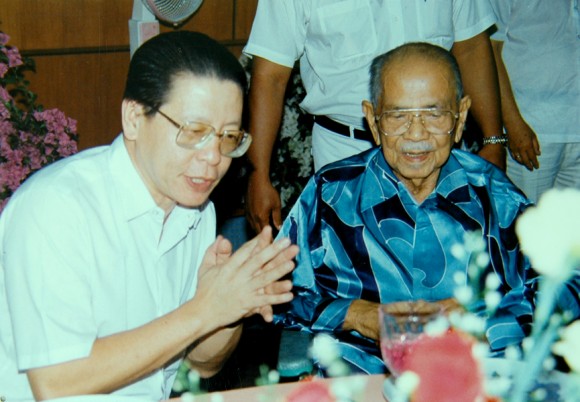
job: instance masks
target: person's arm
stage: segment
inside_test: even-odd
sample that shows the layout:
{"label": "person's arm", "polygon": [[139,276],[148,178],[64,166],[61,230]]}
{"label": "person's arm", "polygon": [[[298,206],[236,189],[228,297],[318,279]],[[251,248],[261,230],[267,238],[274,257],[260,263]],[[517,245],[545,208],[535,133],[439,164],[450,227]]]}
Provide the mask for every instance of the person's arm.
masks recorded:
{"label": "person's arm", "polygon": [[272,62],[260,57],[254,56],[253,61],[251,82],[249,94],[249,130],[253,137],[253,142],[248,152],[248,157],[253,167],[249,177],[246,203],[247,217],[254,230],[258,232],[264,227],[271,224],[278,230],[282,224],[280,196],[270,182],[270,165],[273,149],[280,126],[283,109],[285,92],[292,69]]}
{"label": "person's arm", "polygon": [[291,303],[278,309],[275,318],[275,323],[288,329],[312,332],[333,332],[341,329],[346,312],[352,301],[348,299],[329,297],[327,292],[319,283],[316,272],[320,272],[326,254],[331,246],[325,240],[321,243],[317,240],[329,237],[320,231],[320,223],[323,219],[319,214],[320,191],[316,174],[310,179],[294,205],[280,230],[278,236],[286,236],[290,238],[291,242],[298,245],[299,249],[296,259],[296,267],[292,274],[294,298]]}
{"label": "person's arm", "polygon": [[239,324],[232,327],[224,327],[205,337],[196,342],[193,349],[186,357],[189,363],[191,369],[197,371],[202,378],[207,378],[211,377],[219,372],[236,348],[242,334],[243,324]]}
{"label": "person's arm", "polygon": [[[277,281],[292,270],[294,265],[292,261],[297,252],[297,246],[291,246],[286,238],[265,247],[259,245],[272,237],[269,227],[229,257],[231,253],[231,243],[219,237],[207,251],[201,266],[196,294],[193,298],[175,310],[140,327],[95,340],[90,355],[86,358],[29,370],[27,374],[36,399],[41,400],[72,395],[108,393],[123,387],[162,367],[170,361],[183,353],[186,348],[198,340],[203,339],[194,349],[204,344],[198,351],[198,361],[203,373],[210,376],[221,366],[237,342],[239,329],[226,327],[242,318],[257,312],[264,313],[266,319],[270,318],[271,305],[289,302],[292,298],[290,281]],[[216,258],[226,263],[214,265]]]}
{"label": "person's arm", "polygon": [[[501,116],[500,96],[497,73],[490,41],[488,33],[485,31],[464,41],[455,42],[452,51],[459,65],[464,87],[464,92],[470,96],[472,100],[471,112],[482,132],[484,137],[493,137],[501,135],[503,131]],[[490,144],[482,146],[479,155],[504,170],[506,165],[506,150],[502,144]]]}
{"label": "person's arm", "polygon": [[[493,204],[490,208],[492,214],[488,222],[495,222],[486,229],[484,237],[488,243],[487,249],[491,264],[480,274],[480,278],[484,278],[488,275],[496,275],[499,280],[499,286],[495,289],[501,294],[501,300],[493,312],[486,320],[486,337],[489,343],[492,353],[501,352],[511,345],[520,345],[524,338],[531,333],[537,290],[535,286],[539,278],[531,265],[528,257],[522,252],[517,235],[516,224],[523,213],[533,205],[516,187],[509,188],[510,183],[504,182],[501,196],[495,195],[492,200]],[[489,189],[489,194],[499,194],[498,187]]]}
{"label": "person's arm", "polygon": [[[205,336],[197,341],[191,351],[187,356],[191,368],[197,371],[201,377],[210,377],[218,373],[235,349],[241,336],[243,325],[240,323],[234,323]],[[265,287],[264,292],[271,294],[276,294],[290,291],[292,286],[289,281],[278,282],[273,283]],[[271,229],[268,226],[267,230],[263,230],[258,238],[258,243],[254,249],[254,254],[260,251],[266,247],[273,241]],[[271,322],[273,319],[273,310],[271,305],[267,305],[253,311],[257,314],[261,314],[266,322]],[[225,253],[216,253],[215,258],[208,265],[212,266],[226,262],[229,255],[228,251]],[[271,270],[272,264],[263,268]]]}
{"label": "person's arm", "polygon": [[502,54],[503,42],[491,40],[497,70],[500,88],[503,122],[505,126],[509,140],[509,148],[516,161],[525,166],[531,171],[535,168],[539,168],[539,163],[537,157],[540,153],[540,146],[536,135],[522,117],[513,94],[508,73],[503,62]]}
{"label": "person's arm", "polygon": [[521,344],[525,337],[531,331],[533,316],[533,308],[527,295],[532,291],[526,286],[523,285],[516,288],[510,289],[507,293],[503,295],[500,303],[493,315],[488,318],[485,333],[486,338],[489,343],[492,352],[502,352],[507,346]]}

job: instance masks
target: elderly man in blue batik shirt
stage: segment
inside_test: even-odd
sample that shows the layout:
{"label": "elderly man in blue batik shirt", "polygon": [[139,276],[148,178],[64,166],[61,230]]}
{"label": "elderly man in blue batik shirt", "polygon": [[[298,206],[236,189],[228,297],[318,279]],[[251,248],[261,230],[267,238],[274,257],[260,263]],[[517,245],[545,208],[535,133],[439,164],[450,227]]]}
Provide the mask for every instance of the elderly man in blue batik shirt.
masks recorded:
{"label": "elderly man in blue batik shirt", "polygon": [[452,256],[452,245],[462,243],[464,234],[469,231],[481,231],[491,257],[489,269],[495,271],[501,282],[502,299],[495,316],[489,319],[486,335],[493,351],[501,350],[510,344],[519,343],[528,329],[532,314],[531,291],[525,284],[528,264],[520,252],[514,229],[515,220],[530,203],[499,169],[479,157],[453,148],[460,139],[470,104],[470,97],[462,97],[462,85],[456,61],[445,49],[422,43],[412,43],[400,47],[375,59],[371,69],[371,102],[363,101],[364,113],[378,147],[327,166],[313,177],[283,224],[280,235],[288,236],[300,247],[293,279],[296,296],[293,302],[276,315],[276,322],[290,328],[331,334],[338,340],[344,360],[351,363],[354,372],[380,373],[385,371],[377,344],[379,336],[377,306],[381,303],[424,300],[441,303],[448,309],[459,305],[453,298],[456,272],[467,273],[467,263]]}

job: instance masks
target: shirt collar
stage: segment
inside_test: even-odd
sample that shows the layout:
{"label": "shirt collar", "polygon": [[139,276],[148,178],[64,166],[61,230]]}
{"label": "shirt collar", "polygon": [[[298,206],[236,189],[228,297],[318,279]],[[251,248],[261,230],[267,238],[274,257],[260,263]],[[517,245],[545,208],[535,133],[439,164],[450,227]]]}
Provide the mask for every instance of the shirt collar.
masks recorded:
{"label": "shirt collar", "polygon": [[152,210],[158,208],[133,163],[126,148],[122,133],[112,142],[110,150],[110,158],[111,176],[113,177],[114,185],[120,201],[119,207],[122,208],[123,215],[127,220],[131,220]]}
{"label": "shirt collar", "polygon": [[[130,157],[121,134],[115,139],[111,145],[110,159],[111,173],[120,202],[120,207],[125,218],[129,221],[150,212],[162,215],[165,214],[164,210],[157,205],[146,186],[134,165]],[[178,215],[183,217],[186,225],[191,225],[195,220],[201,211],[206,207],[207,203],[201,207],[192,209],[176,206],[171,214]]]}

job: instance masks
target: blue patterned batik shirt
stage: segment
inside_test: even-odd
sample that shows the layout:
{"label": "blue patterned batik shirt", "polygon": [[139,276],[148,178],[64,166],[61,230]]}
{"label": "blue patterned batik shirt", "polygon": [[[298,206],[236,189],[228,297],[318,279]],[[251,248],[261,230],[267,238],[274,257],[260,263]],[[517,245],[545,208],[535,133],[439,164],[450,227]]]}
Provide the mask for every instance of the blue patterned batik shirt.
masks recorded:
{"label": "blue patterned batik shirt", "polygon": [[481,231],[491,257],[489,270],[494,270],[500,279],[503,298],[495,316],[488,320],[487,338],[493,351],[522,340],[533,315],[532,291],[525,283],[529,265],[520,251],[514,228],[516,219],[531,203],[509,180],[504,173],[479,157],[459,150],[453,150],[447,163],[442,167],[436,188],[420,205],[416,202],[385,161],[380,147],[324,167],[311,179],[284,223],[279,236],[287,236],[301,248],[293,276],[295,299],[276,314],[275,321],[286,327],[318,333],[329,333],[339,343],[342,356],[357,372],[380,373],[385,371],[377,343],[354,332],[341,330],[348,308],[353,300],[360,299],[383,303],[424,299],[432,302],[452,297],[455,288],[454,273],[467,273],[467,262],[454,257],[451,252],[452,246],[463,242],[464,234],[469,231]]}

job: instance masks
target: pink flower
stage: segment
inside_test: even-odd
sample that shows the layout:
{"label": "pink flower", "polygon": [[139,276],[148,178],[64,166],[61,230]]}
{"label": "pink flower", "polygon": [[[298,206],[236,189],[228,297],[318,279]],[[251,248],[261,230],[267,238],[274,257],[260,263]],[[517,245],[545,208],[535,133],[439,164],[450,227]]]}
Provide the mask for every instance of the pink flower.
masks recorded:
{"label": "pink flower", "polygon": [[20,54],[18,48],[6,45],[10,38],[9,36],[2,33],[0,33],[0,51],[6,55],[7,59],[7,63],[0,63],[0,78],[3,78],[10,69],[11,68],[18,67],[24,63]]}
{"label": "pink flower", "polygon": [[7,116],[3,115],[2,107],[0,105],[0,138],[5,141],[10,134],[14,131],[14,129],[11,122],[7,120]]}
{"label": "pink flower", "polygon": [[[48,164],[77,152],[77,146],[76,121],[67,117],[63,112],[57,109],[43,110],[42,106],[34,103],[31,99],[35,99],[35,95],[28,90],[28,83],[24,78],[23,72],[30,69],[32,62],[21,57],[18,48],[7,46],[10,37],[0,31],[0,213],[14,191],[33,173]],[[9,92],[12,88],[17,88],[24,93],[23,102],[16,103]],[[10,80],[3,79],[8,73]]]}
{"label": "pink flower", "polygon": [[4,46],[5,44],[9,42],[10,38],[10,36],[2,32],[0,32],[0,46]]}
{"label": "pink flower", "polygon": [[1,64],[0,65],[0,78],[3,78],[5,76],[9,69],[8,65],[7,65],[3,63]]}
{"label": "pink flower", "polygon": [[306,382],[295,389],[286,397],[286,402],[334,402],[335,398],[333,397],[328,387],[325,383],[319,382],[314,380]]}
{"label": "pink flower", "polygon": [[31,171],[28,167],[24,166],[16,161],[10,161],[6,163],[0,164],[1,169],[0,176],[0,183],[4,189],[5,187],[12,192],[16,190],[20,185],[23,180],[29,175]]}
{"label": "pink flower", "polygon": [[23,61],[19,52],[17,48],[15,47],[10,47],[12,48],[8,48],[6,53],[8,57],[8,63],[9,67],[15,67],[19,66],[23,64]]}
{"label": "pink flower", "polygon": [[412,402],[473,402],[477,400],[485,400],[483,387],[484,377],[480,366],[472,351],[475,340],[466,334],[451,330],[439,336],[433,336],[425,337],[418,341],[408,357],[406,369],[418,375],[420,379],[419,385],[413,394]]}

